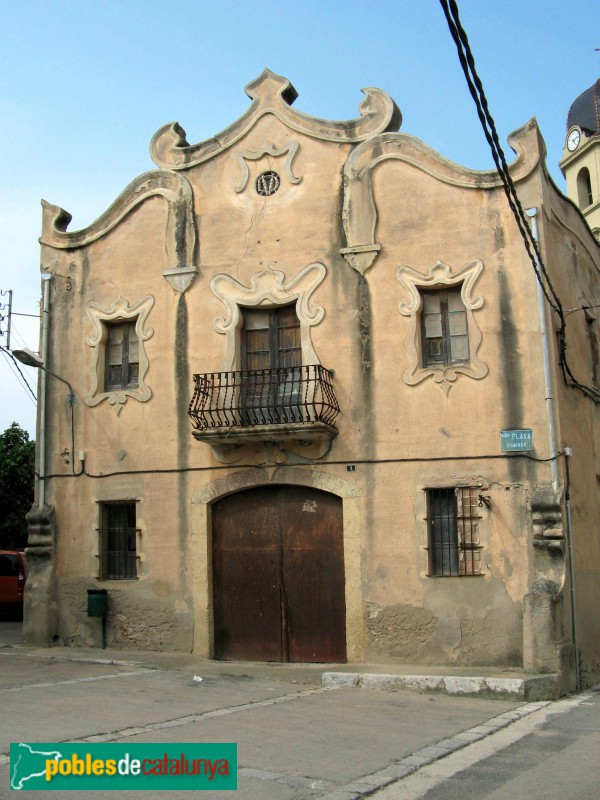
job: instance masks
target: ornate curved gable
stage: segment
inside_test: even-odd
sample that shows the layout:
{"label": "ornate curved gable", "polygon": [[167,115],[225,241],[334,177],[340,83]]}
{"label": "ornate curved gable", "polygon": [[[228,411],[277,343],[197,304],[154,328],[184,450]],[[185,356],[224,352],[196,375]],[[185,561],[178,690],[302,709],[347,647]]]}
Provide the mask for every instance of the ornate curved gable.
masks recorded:
{"label": "ornate curved gable", "polygon": [[69,250],[86,246],[107,235],[150,197],[161,197],[166,201],[168,208],[166,239],[168,267],[163,273],[176,291],[181,292],[187,289],[198,270],[194,263],[194,254],[197,243],[196,229],[193,211],[193,198],[191,186],[184,176],[170,171],[155,170],[143,174],[132,181],[102,215],[87,227],[79,230],[66,231],[72,218],[70,213],[60,207],[42,200],[43,211],[41,244],[60,250]]}
{"label": "ornate curved gable", "polygon": [[[344,192],[343,223],[347,246],[341,252],[352,267],[362,274],[371,266],[381,248],[381,244],[376,242],[377,208],[372,183],[372,173],[377,166],[387,160],[401,161],[409,164],[441,182],[467,189],[496,189],[503,185],[497,170],[480,171],[472,170],[452,162],[413,136],[401,133],[383,133],[362,143],[352,151],[344,166]],[[517,156],[510,166],[511,177],[515,183],[525,178],[545,159],[545,146],[536,122],[533,118],[527,124],[510,135],[507,140]]]}
{"label": "ornate curved gable", "polygon": [[397,106],[388,94],[377,88],[362,89],[365,97],[359,107],[360,117],[349,121],[332,121],[320,119],[295,110],[291,106],[298,94],[289,80],[265,68],[259,77],[247,85],[245,91],[253,102],[246,113],[230,126],[215,137],[194,145],[187,143],[185,132],[177,122],[170,123],[160,128],[151,141],[150,150],[152,159],[159,167],[176,170],[186,169],[203,162],[232,146],[242,138],[263,115],[272,114],[291,129],[315,138],[340,143],[357,143],[387,131],[398,131],[401,121],[401,115]]}

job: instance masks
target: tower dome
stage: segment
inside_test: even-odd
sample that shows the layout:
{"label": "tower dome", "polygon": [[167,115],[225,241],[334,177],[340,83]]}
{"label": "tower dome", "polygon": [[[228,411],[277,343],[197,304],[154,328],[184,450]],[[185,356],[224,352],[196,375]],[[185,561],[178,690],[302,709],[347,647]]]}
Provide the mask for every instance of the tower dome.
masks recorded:
{"label": "tower dome", "polygon": [[577,97],[570,107],[567,118],[567,131],[573,126],[577,125],[590,136],[597,135],[600,133],[600,78],[594,84]]}

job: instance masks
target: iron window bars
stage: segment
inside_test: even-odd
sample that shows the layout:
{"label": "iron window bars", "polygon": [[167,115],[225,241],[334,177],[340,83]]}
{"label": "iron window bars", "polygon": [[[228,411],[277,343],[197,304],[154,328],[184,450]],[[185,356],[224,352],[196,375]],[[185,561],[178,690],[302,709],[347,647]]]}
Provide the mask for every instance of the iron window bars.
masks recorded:
{"label": "iron window bars", "polygon": [[479,516],[477,509],[479,504],[478,489],[474,487],[459,487],[455,488],[427,489],[429,548],[429,568],[431,576],[460,576],[481,575],[481,548],[478,525]]}
{"label": "iron window bars", "polygon": [[101,527],[100,532],[100,544],[101,564],[100,576],[102,580],[119,579],[132,580],[137,577],[136,546],[136,502],[131,502],[101,503],[100,514]]}

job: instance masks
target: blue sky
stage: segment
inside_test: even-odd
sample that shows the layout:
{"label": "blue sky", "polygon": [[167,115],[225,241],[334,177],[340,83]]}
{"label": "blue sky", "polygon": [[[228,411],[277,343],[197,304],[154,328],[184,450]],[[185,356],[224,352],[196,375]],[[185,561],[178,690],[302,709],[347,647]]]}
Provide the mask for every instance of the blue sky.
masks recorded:
{"label": "blue sky", "polygon": [[[154,0],[53,0],[0,0],[0,139],[3,164],[0,209],[0,290],[13,289],[13,311],[37,314],[40,291],[38,238],[41,226],[41,197],[66,209],[74,216],[69,231],[86,226],[96,218],[135,176],[153,167],[147,149],[153,133],[166,122],[179,121],[192,144],[214,135],[240,116],[249,104],[243,88],[267,67],[291,80],[299,94],[294,107],[311,115],[342,120],[356,117],[363,87],[377,86],[390,94],[403,112],[402,130],[418,137],[450,159],[475,170],[494,167],[438,0],[380,0],[376,3],[337,0],[205,2],[175,4]],[[505,138],[535,115],[547,145],[549,171],[562,191],[566,187],[557,165],[564,141],[566,115],[571,102],[600,76],[600,4],[595,0],[571,0],[570,4],[541,0],[459,0],[460,11],[507,157],[513,159]],[[12,372],[5,358],[0,356],[0,432],[14,420],[34,435],[36,406]],[[37,320],[16,315],[11,345],[38,349]],[[36,371],[23,368],[33,384]]]}

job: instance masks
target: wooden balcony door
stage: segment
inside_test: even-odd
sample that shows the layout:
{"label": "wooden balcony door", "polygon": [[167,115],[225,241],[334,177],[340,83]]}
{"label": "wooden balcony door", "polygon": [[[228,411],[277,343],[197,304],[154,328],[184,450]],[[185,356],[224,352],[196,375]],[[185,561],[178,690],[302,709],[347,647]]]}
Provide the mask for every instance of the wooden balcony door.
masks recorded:
{"label": "wooden balcony door", "polygon": [[268,486],[244,491],[224,498],[213,506],[213,598],[215,658],[264,661],[341,663],[346,661],[345,584],[341,498],[309,487],[287,486]]}
{"label": "wooden balcony door", "polygon": [[293,305],[273,308],[243,308],[242,348],[242,370],[252,373],[244,378],[242,404],[245,424],[264,424],[301,421],[302,417],[299,406],[301,390],[300,372],[298,368],[302,366],[302,357],[300,337],[300,324]]}

